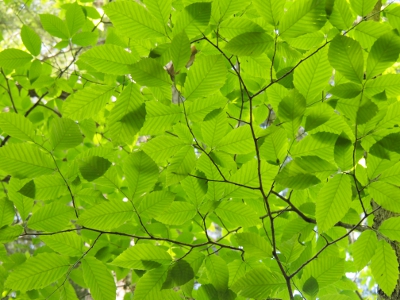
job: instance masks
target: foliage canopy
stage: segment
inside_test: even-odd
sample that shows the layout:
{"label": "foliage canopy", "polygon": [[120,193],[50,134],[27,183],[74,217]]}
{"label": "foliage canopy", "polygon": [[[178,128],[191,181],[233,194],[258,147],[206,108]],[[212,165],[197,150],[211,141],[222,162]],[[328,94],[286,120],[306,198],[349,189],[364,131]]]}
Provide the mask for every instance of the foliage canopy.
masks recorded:
{"label": "foliage canopy", "polygon": [[[22,45],[0,47],[0,173],[1,177],[0,206],[0,288],[3,297],[22,299],[78,299],[82,290],[89,291],[94,300],[112,300],[118,297],[137,300],[166,299],[359,299],[361,295],[375,297],[367,290],[377,284],[382,295],[398,295],[399,253],[395,250],[400,239],[400,176],[400,76],[397,71],[400,48],[400,5],[373,0],[213,0],[173,0],[113,1],[103,6],[95,2],[82,0],[77,2],[61,1],[60,12],[40,14],[40,26],[24,24],[19,27]],[[19,1],[7,0],[5,4],[11,8]]]}

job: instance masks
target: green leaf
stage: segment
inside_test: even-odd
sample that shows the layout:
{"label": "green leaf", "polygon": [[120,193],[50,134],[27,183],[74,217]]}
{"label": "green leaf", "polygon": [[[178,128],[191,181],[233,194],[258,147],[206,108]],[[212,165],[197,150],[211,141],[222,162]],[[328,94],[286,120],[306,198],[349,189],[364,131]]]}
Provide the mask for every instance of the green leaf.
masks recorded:
{"label": "green leaf", "polygon": [[66,228],[71,220],[75,218],[74,209],[70,206],[56,202],[54,202],[41,207],[36,211],[35,211],[31,217],[28,222],[28,227],[35,230],[42,231],[54,232],[59,231]]}
{"label": "green leaf", "polygon": [[199,35],[208,25],[210,19],[211,13],[211,3],[205,3],[193,3],[185,7],[181,12],[177,14],[176,19],[176,23],[173,29],[173,34],[175,35],[179,33],[184,29],[189,38]]}
{"label": "green leaf", "polygon": [[298,165],[296,159],[285,166],[281,172],[277,175],[275,179],[277,183],[281,184],[284,186],[295,189],[305,189],[317,184],[321,182],[315,175],[311,174],[307,174],[307,172]]}
{"label": "green leaf", "polygon": [[23,233],[24,229],[21,225],[16,225],[12,226],[5,226],[0,229],[0,243],[7,243],[15,241],[19,236]]}
{"label": "green leaf", "polygon": [[5,283],[5,286],[14,290],[19,290],[23,292],[34,289],[39,289],[44,287],[57,280],[67,273],[70,266],[68,258],[52,253],[41,253],[36,256],[28,258],[25,262],[18,266],[8,277]]}
{"label": "green leaf", "polygon": [[400,74],[386,74],[388,75],[383,75],[378,77],[375,79],[367,81],[365,85],[365,92],[369,95],[373,96],[384,91],[388,97],[396,97],[400,92]]}
{"label": "green leaf", "polygon": [[334,95],[341,98],[351,99],[356,97],[360,94],[362,90],[362,85],[351,82],[347,82],[333,87],[329,92]]}
{"label": "green leaf", "polygon": [[50,35],[66,40],[70,38],[70,33],[67,26],[63,20],[56,16],[51,14],[40,14],[40,19],[43,27]]}
{"label": "green leaf", "polygon": [[179,182],[187,177],[191,172],[194,168],[196,163],[196,156],[193,147],[189,145],[186,145],[181,148],[173,157],[170,161],[170,164],[167,170],[166,178],[166,182],[168,186]]}
{"label": "green leaf", "polygon": [[319,290],[319,285],[317,280],[312,276],[311,275],[304,283],[302,289],[305,293],[313,297],[314,297],[318,294]]}
{"label": "green leaf", "polygon": [[141,5],[137,3],[128,1],[121,1],[117,2],[112,2],[104,7],[105,12],[112,22],[117,30],[124,36],[135,39],[148,39],[161,37],[165,34],[163,25],[154,17]]}
{"label": "green leaf", "polygon": [[88,227],[95,228],[101,230],[110,230],[116,228],[120,226],[131,219],[134,214],[134,209],[131,203],[127,202],[119,201],[115,200],[96,205],[84,211],[84,213],[79,216],[78,223],[83,226]]}
{"label": "green leaf", "polygon": [[379,232],[386,236],[387,237],[392,240],[399,241],[400,241],[400,217],[393,217],[383,221],[379,228]]}
{"label": "green leaf", "polygon": [[228,269],[226,263],[220,256],[215,255],[211,255],[205,258],[205,266],[207,273],[209,281],[210,281],[217,291],[221,292],[225,291],[228,287],[229,274]]}
{"label": "green leaf", "polygon": [[145,4],[150,13],[161,23],[164,25],[166,31],[168,21],[171,14],[172,5],[172,1],[170,0],[147,0]]}
{"label": "green leaf", "polygon": [[332,161],[333,156],[334,145],[337,139],[337,135],[327,132],[321,132],[307,136],[296,145],[292,149],[291,153],[293,157],[304,156],[317,156],[323,159],[328,161]]}
{"label": "green leaf", "polygon": [[258,268],[248,271],[245,276],[241,278],[232,286],[232,290],[238,293],[239,296],[258,299],[259,298],[267,298],[274,293],[285,288],[286,284],[285,280],[282,275],[272,272],[267,269],[263,268]]}
{"label": "green leaf", "polygon": [[387,11],[386,10],[386,15],[390,24],[395,28],[398,29],[400,29],[400,10],[399,6],[396,6],[391,8],[394,8]]}
{"label": "green leaf", "polygon": [[273,1],[275,0],[269,0],[265,1],[261,0],[253,0],[252,2],[258,13],[270,24],[276,26],[279,22],[284,11],[284,7],[285,1],[281,0]]}
{"label": "green leaf", "polygon": [[371,12],[375,5],[377,1],[378,0],[354,0],[350,2],[350,4],[353,10],[358,16],[363,16],[361,17],[367,16],[367,14]]}
{"label": "green leaf", "polygon": [[146,119],[142,129],[140,130],[141,134],[157,134],[162,133],[169,128],[175,123],[181,119],[182,115],[182,111],[181,107],[174,105],[165,105],[160,102],[156,101],[146,101]]}
{"label": "green leaf", "polygon": [[73,148],[77,146],[83,142],[83,138],[78,125],[70,119],[64,118],[60,118],[58,119],[54,119],[51,124],[50,129],[49,135],[50,139],[50,143],[52,144],[53,149],[66,149]]}
{"label": "green leaf", "polygon": [[237,13],[242,11],[248,6],[249,2],[249,0],[215,0],[217,1],[213,2],[212,9],[212,16],[218,24],[221,20],[229,18],[234,14],[238,14]]}
{"label": "green leaf", "polygon": [[41,39],[39,35],[32,29],[29,27],[25,25],[24,24],[21,30],[21,38],[23,42],[23,43],[27,49],[32,55],[37,56],[40,54],[41,50]]}
{"label": "green leaf", "polygon": [[243,247],[246,257],[251,257],[253,256],[259,258],[264,258],[271,257],[272,253],[272,249],[270,244],[264,238],[257,234],[252,232],[242,232],[244,233],[239,233],[235,235],[238,244]]}
{"label": "green leaf", "polygon": [[73,36],[71,40],[74,44],[85,47],[88,46],[96,44],[98,37],[98,33],[96,32],[79,32]]}
{"label": "green leaf", "polygon": [[0,113],[0,128],[9,135],[24,141],[34,141],[35,137],[35,130],[33,125],[31,121],[22,115],[15,113]]}
{"label": "green leaf", "polygon": [[67,194],[68,190],[64,180],[58,173],[54,175],[47,175],[38,177],[34,179],[35,187],[35,195],[36,199],[45,200],[57,199],[59,196]]}
{"label": "green leaf", "polygon": [[187,202],[179,201],[175,201],[161,214],[155,218],[162,223],[169,225],[181,225],[190,220],[196,215],[196,209],[193,204]]}
{"label": "green leaf", "polygon": [[80,56],[80,60],[94,68],[100,72],[104,73],[109,74],[121,75],[130,73],[129,65],[133,64],[139,59],[135,55],[128,52],[124,50],[124,48],[114,45],[105,44],[100,46],[95,47],[87,51]]}
{"label": "green leaf", "polygon": [[353,246],[353,253],[354,263],[357,269],[360,270],[366,266],[373,256],[375,252],[376,248],[378,244],[378,240],[375,232],[368,230],[361,233],[361,234],[357,239]]}
{"label": "green leaf", "polygon": [[183,189],[186,193],[189,201],[193,204],[194,204],[196,208],[199,207],[202,203],[207,192],[207,190],[208,186],[206,181],[190,176],[189,176],[180,182],[180,183]]}
{"label": "green leaf", "polygon": [[356,41],[348,37],[339,34],[331,41],[329,49],[328,56],[330,63],[333,67],[348,79],[358,83],[362,83],[363,79],[363,68],[364,62],[362,50],[360,44]]}
{"label": "green leaf", "polygon": [[[174,71],[176,72],[185,67],[190,58],[191,54],[190,42],[188,37],[185,31],[182,31],[182,32],[176,35],[175,36],[172,41],[170,49],[171,57],[173,63]],[[159,2],[163,2],[165,1],[161,1]]]}
{"label": "green leaf", "polygon": [[145,195],[143,199],[141,200],[139,205],[137,208],[138,213],[142,216],[150,218],[155,218],[160,215],[164,213],[172,204],[175,197],[173,193],[166,191],[155,191],[151,193],[146,195]]}
{"label": "green leaf", "polygon": [[0,218],[0,228],[4,226],[5,225],[11,225],[14,219],[15,213],[13,203],[6,198],[0,198],[0,213],[1,211]]}
{"label": "green leaf", "polygon": [[207,115],[202,123],[201,122],[202,140],[211,148],[212,148],[219,143],[219,142],[229,131],[228,123],[227,122],[226,114],[222,109],[218,109],[213,111]]}
{"label": "green leaf", "polygon": [[345,261],[343,258],[325,255],[317,258],[305,267],[302,276],[302,281],[305,282],[311,277],[314,277],[317,281],[320,288],[324,287],[337,281],[341,279],[344,271]]}
{"label": "green leaf", "polygon": [[109,271],[104,263],[94,257],[85,257],[82,261],[83,279],[84,277],[85,282],[90,289],[90,292],[94,300],[114,300],[116,297],[116,288],[114,278]]}
{"label": "green leaf", "polygon": [[18,192],[25,196],[30,198],[33,199],[35,198],[36,190],[35,182],[32,180],[31,180],[23,186]]}
{"label": "green leaf", "polygon": [[287,154],[288,143],[284,129],[280,127],[270,127],[271,133],[267,135],[264,139],[261,139],[262,143],[259,148],[260,156],[268,162],[272,164],[279,164],[284,161]]}
{"label": "green leaf", "polygon": [[336,175],[331,179],[324,185],[319,193],[316,204],[316,216],[317,222],[320,232],[326,231],[335,225],[339,221],[344,217],[350,207],[352,197],[350,177],[347,175]]}
{"label": "green leaf", "polygon": [[141,85],[152,87],[156,87],[166,85],[171,85],[171,80],[167,73],[164,69],[162,65],[155,60],[150,58],[144,58],[138,62],[129,66],[130,73],[133,79]]}
{"label": "green leaf", "polygon": [[307,105],[313,103],[317,98],[321,99],[322,97],[321,91],[322,91],[332,75],[332,69],[329,64],[327,53],[327,49],[325,48],[319,51],[308,59],[297,68],[294,73],[294,84],[298,91],[304,96],[307,101]]}
{"label": "green leaf", "polygon": [[108,122],[109,123],[110,133],[113,143],[120,145],[125,143],[129,145],[135,140],[135,137],[139,132],[145,121],[146,112],[143,97],[140,92],[138,85],[133,84],[129,84],[122,92],[118,98],[117,102],[110,114]]}
{"label": "green leaf", "polygon": [[245,226],[249,227],[258,225],[261,221],[258,218],[257,214],[252,207],[244,203],[240,200],[232,200],[228,201],[224,199],[215,210],[215,211],[220,218],[228,222],[234,226]]}
{"label": "green leaf", "polygon": [[66,12],[66,22],[68,29],[69,32],[71,36],[75,34],[78,30],[82,28],[85,23],[86,20],[85,15],[80,5],[78,5],[76,1],[75,3],[69,5],[69,6]]}
{"label": "green leaf", "polygon": [[173,155],[187,143],[173,136],[164,135],[151,139],[142,145],[142,150],[158,164],[162,164]]}
{"label": "green leaf", "polygon": [[72,256],[79,256],[79,257],[83,254],[84,250],[83,245],[83,241],[80,235],[79,235],[74,232],[65,232],[52,235],[44,235],[39,238],[48,246],[55,251],[63,255]]}
{"label": "green leaf", "polygon": [[262,54],[269,46],[273,45],[273,38],[269,35],[265,33],[261,32],[246,32],[235,37],[228,42],[224,49],[224,50],[229,52],[235,55],[242,56],[258,56]]}
{"label": "green leaf", "polygon": [[96,156],[90,156],[82,159],[79,163],[79,170],[83,178],[88,181],[92,181],[104,175],[111,165],[110,161],[102,157]]}
{"label": "green leaf", "polygon": [[151,190],[158,179],[159,171],[157,166],[152,159],[148,156],[143,151],[131,153],[125,162],[123,167],[130,192],[131,199],[139,197],[144,193],[151,191]]}
{"label": "green leaf", "polygon": [[282,99],[282,100],[279,105],[278,110],[278,114],[279,118],[283,121],[291,122],[297,120],[302,117],[305,111],[306,107],[306,100],[303,95],[302,95],[295,90],[293,90],[289,95]]}
{"label": "green leaf", "polygon": [[304,34],[312,32],[317,31],[324,25],[326,21],[325,10],[325,1],[317,0],[301,0],[293,3],[288,10],[281,19],[279,23],[279,34],[284,38],[292,38],[297,37]]}
{"label": "green leaf", "polygon": [[77,92],[69,96],[66,100],[63,106],[63,117],[70,118],[74,120],[81,120],[89,118],[94,117],[100,112],[108,101],[109,101],[114,89],[114,87],[98,85],[92,85]]}
{"label": "green leaf", "polygon": [[385,209],[393,212],[400,213],[400,204],[398,200],[400,196],[400,189],[397,187],[388,183],[384,182],[377,181],[372,183],[368,188],[369,193],[373,197],[374,201]]}
{"label": "green leaf", "polygon": [[34,178],[38,176],[53,173],[55,169],[55,165],[51,158],[36,147],[32,145],[24,143],[25,144],[12,144],[4,146],[0,149],[0,169],[17,178]]}
{"label": "green leaf", "polygon": [[351,27],[355,18],[352,14],[350,8],[349,3],[345,0],[328,0],[326,3],[326,8],[327,16],[331,24],[335,26],[337,28],[341,30],[343,30],[347,29]]}
{"label": "green leaf", "polygon": [[135,269],[140,270],[147,270],[156,268],[162,265],[167,265],[171,263],[171,257],[162,247],[149,244],[138,244],[129,248],[119,255],[111,264],[125,268]]}
{"label": "green leaf", "polygon": [[380,240],[378,244],[374,255],[371,260],[371,270],[374,277],[380,288],[386,295],[390,297],[396,286],[399,274],[399,264],[397,260],[396,252],[392,248],[390,244],[383,240]]}
{"label": "green leaf", "polygon": [[180,297],[176,298],[177,295],[171,290],[162,290],[162,286],[165,281],[167,277],[168,272],[168,268],[164,266],[151,270],[141,277],[137,283],[135,290],[135,298],[141,300],[170,299],[174,300]]}
{"label": "green leaf", "polygon": [[9,48],[11,49],[6,49],[0,52],[0,67],[8,69],[15,69],[21,67],[25,65],[31,61],[32,57],[31,55],[21,50],[15,49]]}
{"label": "green leaf", "polygon": [[213,55],[211,56],[201,56],[196,59],[193,65],[188,72],[188,73],[184,88],[184,94],[187,99],[192,99],[201,98],[217,92],[224,84],[226,79],[227,71],[223,55]]}
{"label": "green leaf", "polygon": [[346,138],[342,137],[339,137],[335,143],[334,154],[335,161],[339,168],[343,171],[350,170],[353,166],[353,145],[351,141]]}
{"label": "green leaf", "polygon": [[[234,17],[236,18],[231,18],[224,21],[219,25],[219,31],[221,35],[229,39],[230,39],[241,34],[248,32],[263,32],[265,31],[261,26],[250,20],[246,18],[242,18]],[[253,4],[255,3],[253,0]]]}
{"label": "green leaf", "polygon": [[247,154],[254,151],[254,142],[250,127],[249,125],[244,125],[229,132],[217,145],[217,149],[223,151],[233,154]]}
{"label": "green leaf", "polygon": [[366,75],[366,79],[370,79],[380,74],[397,61],[400,51],[400,38],[396,33],[390,32],[384,35],[383,35],[375,41],[368,56],[367,62]]}

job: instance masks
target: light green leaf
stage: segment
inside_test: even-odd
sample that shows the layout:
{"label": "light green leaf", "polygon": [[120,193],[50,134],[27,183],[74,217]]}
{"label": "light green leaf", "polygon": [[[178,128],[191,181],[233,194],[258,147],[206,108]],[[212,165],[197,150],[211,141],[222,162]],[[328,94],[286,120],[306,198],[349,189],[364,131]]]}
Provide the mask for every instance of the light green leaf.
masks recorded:
{"label": "light green leaf", "polygon": [[47,155],[31,144],[22,143],[24,144],[12,144],[4,146],[0,149],[0,169],[17,178],[34,178],[38,176],[52,173],[56,169],[53,160]]}
{"label": "light green leaf", "polygon": [[225,291],[228,287],[229,275],[228,269],[226,263],[220,256],[215,255],[211,255],[205,258],[205,266],[207,273],[209,281],[210,281],[217,291],[221,292]]}
{"label": "light green leaf", "polygon": [[324,25],[326,21],[325,9],[325,1],[317,0],[300,0],[293,3],[288,10],[283,16],[279,23],[279,34],[284,38],[292,38],[308,33],[312,32],[317,31]]}
{"label": "light green leaf", "polygon": [[363,68],[364,62],[362,48],[358,42],[348,37],[339,34],[331,41],[329,49],[328,56],[331,65],[348,79],[358,83],[362,83],[363,79],[363,74],[364,70]]}
{"label": "light green leaf", "polygon": [[333,152],[335,143],[337,139],[337,135],[327,132],[321,132],[307,136],[297,144],[292,147],[291,153],[293,157],[304,156],[317,156],[327,161],[331,161],[334,156]]}
{"label": "light green leaf", "polygon": [[32,29],[29,27],[25,25],[24,24],[21,30],[21,38],[23,42],[23,43],[27,49],[32,55],[37,56],[40,54],[41,48],[41,39],[39,35]]}
{"label": "light green leaf", "polygon": [[208,184],[207,186],[207,181],[203,180],[190,176],[189,176],[180,182],[180,183],[182,187],[186,193],[190,202],[195,205],[196,208],[200,206],[203,201],[205,196],[207,192]]}
{"label": "light green leaf", "polygon": [[258,56],[262,54],[269,46],[273,45],[273,38],[269,35],[265,33],[261,32],[246,32],[235,37],[228,42],[224,49],[226,51],[239,56]]}
{"label": "light green leaf", "polygon": [[70,118],[74,120],[81,120],[89,118],[94,117],[100,112],[108,101],[109,101],[115,87],[106,86],[102,85],[92,85],[81,90],[69,96],[66,100],[63,106],[63,117]]}
{"label": "light green leaf", "polygon": [[156,268],[162,265],[166,265],[170,264],[172,259],[170,255],[162,247],[149,244],[141,244],[141,243],[129,248],[119,255],[111,264],[125,268],[135,269],[140,270],[147,270],[151,269]]}
{"label": "light green leaf", "polygon": [[246,18],[242,18],[236,17],[235,18],[231,18],[224,21],[219,25],[219,31],[221,35],[229,39],[230,39],[241,34],[248,32],[263,32],[265,31],[261,26],[250,20]]}
{"label": "light green leaf", "polygon": [[98,37],[98,33],[96,32],[79,32],[73,36],[71,40],[74,44],[85,47],[88,46],[96,44]]}
{"label": "light green leaf", "polygon": [[104,263],[98,260],[94,257],[90,257],[86,256],[82,261],[83,277],[86,283],[90,290],[91,295],[94,300],[114,300],[116,297],[116,288],[113,276]]}
{"label": "light green leaf", "polygon": [[112,2],[104,7],[105,12],[112,22],[117,30],[124,36],[135,39],[150,39],[164,36],[165,33],[163,25],[154,17],[141,5],[137,3],[129,1],[120,1],[116,2]]}
{"label": "light green leaf", "polygon": [[169,128],[175,123],[181,119],[182,115],[182,107],[175,105],[171,105],[167,106],[157,101],[146,101],[146,119],[142,129],[140,130],[141,134],[157,134],[162,133]]}
{"label": "light green leaf", "polygon": [[143,58],[138,62],[134,64],[129,66],[130,73],[133,79],[141,85],[146,86],[152,87],[156,87],[166,85],[171,85],[171,80],[168,74],[165,70],[162,65],[155,60],[150,58]]}
{"label": "light green leaf", "polygon": [[279,164],[283,162],[287,153],[288,142],[286,136],[285,131],[280,127],[269,127],[270,132],[265,138],[261,139],[262,144],[259,148],[260,156],[268,162],[272,164]]}
{"label": "light green leaf", "polygon": [[[386,74],[388,75],[379,76],[375,79],[367,81],[365,85],[365,92],[369,95],[373,96],[384,91],[388,97],[397,97],[397,96],[400,92],[400,74]],[[396,105],[396,103],[395,103],[391,105]]]}
{"label": "light green leaf", "polygon": [[116,201],[109,201],[92,207],[84,211],[84,213],[79,216],[78,223],[82,225],[82,226],[94,228],[101,230],[110,230],[120,226],[131,219],[134,214],[134,210],[132,204],[128,202],[119,201],[115,200]]}
{"label": "light green leaf", "polygon": [[400,217],[394,217],[384,220],[379,228],[379,232],[380,232],[391,240],[400,241]]}
{"label": "light green leaf", "polygon": [[43,27],[50,35],[66,40],[70,38],[70,33],[67,26],[63,20],[56,16],[51,14],[40,14],[40,19]]}
{"label": "light green leaf", "polygon": [[211,94],[215,93],[222,87],[226,80],[227,70],[224,59],[223,55],[214,55],[210,56],[201,56],[196,59],[193,65],[188,72],[188,73],[184,88],[184,94],[187,99],[191,99],[202,98]]}
{"label": "light green leaf", "polygon": [[5,225],[11,225],[14,219],[15,213],[13,203],[6,198],[0,198],[0,228],[4,226]]}
{"label": "light green leaf", "polygon": [[59,231],[66,228],[71,220],[75,218],[74,209],[70,206],[56,202],[52,202],[54,203],[47,204],[35,211],[31,217],[28,222],[28,227],[35,230],[42,231],[54,232]]}
{"label": "light green leaf", "polygon": [[157,166],[152,159],[148,156],[143,151],[131,153],[124,163],[123,168],[126,178],[126,179],[130,192],[131,199],[139,197],[144,193],[151,191],[151,190],[158,179],[159,171]]}
{"label": "light green leaf", "polygon": [[301,118],[305,112],[306,106],[306,100],[303,95],[302,95],[295,90],[292,90],[289,95],[282,99],[279,105],[278,110],[278,114],[279,118],[283,121],[291,122]]}
{"label": "light green leaf", "polygon": [[173,155],[180,149],[188,143],[180,139],[173,136],[167,135],[163,135],[149,140],[148,142],[142,144],[142,148],[145,153],[150,157],[158,164],[162,164]]}
{"label": "light green leaf", "polygon": [[141,200],[139,205],[137,208],[138,213],[143,216],[150,218],[155,218],[160,215],[164,213],[170,206],[175,198],[174,194],[168,191],[155,191],[151,193],[146,195],[145,195],[143,199]]}
{"label": "light green leaf", "polygon": [[232,15],[242,11],[243,10],[248,6],[249,2],[249,0],[217,0],[213,2],[212,9],[212,16],[218,24],[221,20],[222,20],[230,18]]}
{"label": "light green leaf", "polygon": [[400,51],[400,38],[396,33],[390,32],[384,35],[383,35],[376,40],[372,47],[367,60],[366,79],[370,79],[380,74],[397,61]]}
{"label": "light green leaf", "polygon": [[396,7],[390,7],[393,9],[389,9],[386,11],[386,15],[390,24],[395,28],[399,30],[400,28],[400,7],[398,6],[394,6]]}
{"label": "light green leaf", "polygon": [[393,212],[400,213],[400,204],[398,200],[400,197],[400,188],[385,182],[377,181],[368,186],[368,190],[370,194],[373,198],[376,203],[377,203],[385,209]]}
{"label": "light green leaf", "polygon": [[167,170],[166,179],[167,185],[169,186],[173,184],[177,183],[186,178],[191,172],[194,168],[196,163],[196,156],[193,147],[189,145],[186,145],[181,148],[173,157],[170,161],[170,164]]}
{"label": "light green leaf", "polygon": [[6,49],[0,52],[0,67],[8,69],[15,69],[21,67],[22,67],[31,61],[32,57],[31,55],[21,50],[15,49],[9,48],[11,49]]}
{"label": "light green leaf", "polygon": [[234,226],[247,226],[245,227],[255,226],[261,223],[261,220],[259,219],[257,214],[253,208],[247,204],[244,203],[240,200],[222,200],[218,207],[214,210],[220,218],[228,222]]}
{"label": "light green leaf", "polygon": [[205,143],[211,148],[218,144],[221,139],[226,135],[229,130],[226,113],[222,109],[218,109],[213,111],[206,116],[204,120],[201,124],[202,138]]}
{"label": "light green leaf", "polygon": [[39,238],[48,246],[55,251],[63,255],[72,256],[80,256],[84,253],[83,245],[83,241],[80,235],[74,232],[65,232],[52,235],[44,235]]}
{"label": "light green leaf", "polygon": [[162,223],[169,225],[181,225],[190,220],[196,215],[196,209],[193,204],[187,202],[179,201],[174,201],[162,214],[155,218]]}
{"label": "light green leaf", "polygon": [[69,193],[65,182],[59,174],[55,174],[53,175],[46,175],[35,178],[34,183],[35,181],[35,198],[41,200],[52,200],[56,199],[60,196]]}
{"label": "light green leaf", "polygon": [[332,75],[332,69],[329,64],[327,53],[327,48],[323,48],[300,65],[294,72],[294,80],[293,82],[298,91],[304,96],[308,104],[315,102],[316,98],[322,99],[322,91],[326,85]]}
{"label": "light green leaf", "polygon": [[[189,60],[191,55],[191,51],[190,42],[188,37],[184,30],[182,32],[176,35],[173,39],[171,43],[170,51],[174,69],[175,72],[180,71],[178,70],[183,69]],[[165,1],[161,1],[159,2],[163,2]]]}
{"label": "light green leaf", "polygon": [[170,0],[147,0],[145,3],[146,7],[149,11],[158,21],[164,25],[165,31],[167,34],[167,25],[169,18],[171,14],[172,7],[172,1]]}
{"label": "light green leaf", "polygon": [[336,27],[341,30],[345,30],[351,27],[355,18],[353,16],[350,9],[349,3],[345,0],[330,0],[326,2],[326,8],[327,16],[332,25]]}
{"label": "light green leaf", "polygon": [[125,143],[129,145],[134,141],[136,136],[144,124],[146,113],[143,97],[140,92],[139,86],[131,83],[123,90],[110,114],[108,122],[109,124],[110,134],[114,144],[120,145]]}
{"label": "light green leaf", "polygon": [[238,244],[244,248],[246,258],[251,257],[264,258],[271,257],[272,253],[272,249],[270,244],[268,243],[266,239],[262,237],[258,234],[251,232],[242,232],[244,233],[239,233],[235,235]]}
{"label": "light green leaf", "polygon": [[50,142],[52,145],[53,149],[66,149],[73,148],[77,146],[83,142],[83,138],[78,125],[70,119],[64,118],[59,118],[53,120],[50,127],[49,138],[50,136]]}
{"label": "light green leaf", "polygon": [[282,275],[278,273],[272,272],[265,268],[258,268],[248,271],[245,276],[241,278],[232,286],[232,290],[238,293],[239,296],[258,299],[261,298],[268,298],[274,293],[285,288],[286,284],[285,280]]}
{"label": "light green leaf", "polygon": [[399,264],[397,260],[396,252],[392,248],[390,244],[383,240],[380,240],[378,244],[374,255],[371,260],[371,270],[374,277],[380,289],[384,291],[386,295],[390,297],[396,286],[398,280],[399,274]]}
{"label": "light green leaf", "polygon": [[334,154],[335,161],[336,163],[342,171],[350,170],[353,166],[353,146],[352,142],[348,139],[343,137],[339,137],[335,143]]}
{"label": "light green leaf", "polygon": [[378,0],[353,0],[349,2],[353,10],[358,16],[363,16],[361,17],[367,16],[367,14],[371,12],[375,5],[377,1]]}
{"label": "light green leaf", "polygon": [[305,267],[302,276],[302,281],[304,282],[312,276],[316,279],[318,283],[320,288],[326,286],[335,282],[341,279],[344,271],[345,261],[343,258],[325,255],[319,257],[313,261]]}
{"label": "light green leaf", "polygon": [[9,198],[14,204],[20,215],[22,220],[26,220],[26,219],[31,212],[33,206],[33,202],[32,199],[24,196],[20,193],[18,192],[29,180],[30,179],[20,180],[15,177],[11,177],[8,187],[8,194]]}
{"label": "light green leaf", "polygon": [[186,104],[187,105],[186,109],[188,118],[195,122],[203,121],[204,117],[214,110],[222,107],[226,104],[228,100],[220,94],[216,93],[218,94],[211,95],[205,98],[197,99]]}
{"label": "light green leaf", "polygon": [[158,268],[151,270],[141,277],[137,283],[135,290],[135,299],[145,300],[168,299],[175,300],[180,299],[173,290],[162,290],[162,286],[165,281],[167,277],[168,271],[168,267],[163,266]]}
{"label": "light green leaf", "polygon": [[254,142],[250,127],[249,125],[244,125],[229,132],[217,145],[217,149],[223,151],[233,154],[247,154],[254,151]]}
{"label": "light green leaf", "polygon": [[173,29],[173,35],[180,34],[184,29],[189,38],[199,35],[208,25],[210,19],[211,13],[211,3],[204,2],[206,3],[193,3],[185,7],[181,12],[177,14],[176,19],[176,23]]}
{"label": "light green leaf", "polygon": [[130,73],[129,65],[133,64],[138,60],[137,56],[124,50],[124,48],[114,45],[105,44],[92,48],[84,53],[80,56],[80,60],[88,64],[92,67],[99,71],[104,73],[109,74],[121,75]]}
{"label": "light green leaf", "polygon": [[284,11],[284,7],[285,1],[281,0],[269,0],[265,1],[261,0],[253,0],[252,2],[258,13],[270,24],[276,26],[279,22]]}
{"label": "light green leaf", "polygon": [[79,161],[79,170],[83,178],[88,181],[92,181],[104,175],[111,165],[110,161],[102,157],[98,156],[88,156]]}
{"label": "light green leaf", "polygon": [[81,7],[76,2],[71,4],[70,4],[66,12],[66,22],[68,29],[69,32],[71,36],[75,34],[78,30],[82,28],[85,23],[86,20],[85,15]]}
{"label": "light green leaf", "polygon": [[0,243],[6,243],[13,242],[23,233],[24,229],[25,228],[20,225],[16,225],[12,226],[5,226],[0,229]]}
{"label": "light green leaf", "polygon": [[347,82],[333,87],[329,92],[334,95],[341,98],[351,99],[356,97],[360,94],[362,90],[362,85],[351,82]]}
{"label": "light green leaf", "polygon": [[19,290],[23,292],[34,289],[39,289],[44,287],[57,280],[67,273],[70,266],[68,258],[54,253],[42,253],[30,258],[16,268],[8,277],[5,286],[14,290]]}
{"label": "light green leaf", "polygon": [[31,121],[22,115],[15,113],[0,113],[0,128],[6,133],[11,136],[19,139],[25,141],[34,141],[35,137],[35,129]]}
{"label": "light green leaf", "polygon": [[378,244],[378,240],[375,232],[368,230],[361,233],[361,234],[357,239],[353,246],[353,253],[354,263],[357,269],[360,270],[366,266],[373,256],[375,252],[376,248]]}
{"label": "light green leaf", "polygon": [[326,231],[335,225],[339,221],[344,217],[350,207],[351,203],[352,195],[350,177],[347,175],[336,175],[325,184],[320,191],[317,199],[316,206],[316,216],[317,222],[320,232]]}

